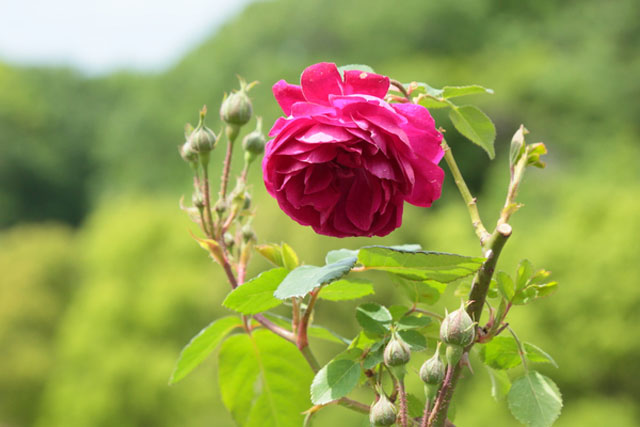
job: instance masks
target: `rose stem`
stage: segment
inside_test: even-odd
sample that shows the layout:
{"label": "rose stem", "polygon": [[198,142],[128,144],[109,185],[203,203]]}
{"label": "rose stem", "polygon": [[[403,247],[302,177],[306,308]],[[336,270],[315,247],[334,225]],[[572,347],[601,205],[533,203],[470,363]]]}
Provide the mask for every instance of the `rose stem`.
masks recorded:
{"label": "rose stem", "polygon": [[[487,249],[485,252],[487,258],[479,270],[474,277],[466,311],[471,316],[474,321],[479,321],[496,264],[502,249],[510,236],[512,231],[511,227],[507,224],[500,224],[490,237],[487,243]],[[441,427],[445,425],[448,409],[455,387],[463,366],[462,362],[458,362],[455,366],[448,366],[444,382],[435,402],[429,421],[429,426],[434,427]],[[467,353],[473,345],[473,342],[463,350]]]}
{"label": "rose stem", "polygon": [[477,206],[476,198],[472,196],[460,171],[451,151],[451,149],[443,137],[442,143],[442,147],[444,151],[444,157],[453,176],[455,182],[466,204],[476,234],[480,240],[482,246],[484,246],[490,234],[484,226],[481,220]]}

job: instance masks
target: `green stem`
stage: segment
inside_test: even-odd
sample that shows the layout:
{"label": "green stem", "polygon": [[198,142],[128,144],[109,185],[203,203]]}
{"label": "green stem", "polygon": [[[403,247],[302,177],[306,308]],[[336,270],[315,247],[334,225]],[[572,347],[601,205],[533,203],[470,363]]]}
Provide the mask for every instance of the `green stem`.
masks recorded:
{"label": "green stem", "polygon": [[475,322],[479,322],[483,309],[486,297],[493,274],[500,254],[507,240],[513,231],[509,224],[501,224],[496,229],[487,242],[487,248],[485,252],[486,260],[482,265],[480,269],[474,277],[471,290],[469,297],[469,304],[466,310]]}
{"label": "green stem", "polygon": [[232,125],[228,125],[226,128],[226,133],[228,142],[226,154],[224,162],[223,172],[221,180],[220,199],[224,200],[226,196],[231,165],[232,155],[234,143],[239,133],[239,127]]}
{"label": "green stem", "polygon": [[205,232],[210,238],[214,238],[213,232],[214,228],[213,219],[211,208],[211,203],[209,181],[208,169],[208,165],[203,165],[203,185],[202,191],[204,198],[204,220],[203,227]]}
{"label": "green stem", "polygon": [[[493,274],[500,254],[507,240],[510,236],[512,231],[511,227],[507,224],[501,224],[496,229],[487,242],[487,248],[485,252],[486,260],[474,277],[466,311],[471,316],[474,321],[478,322],[482,313],[486,297]],[[455,366],[448,366],[446,376],[434,405],[429,421],[428,426],[433,427],[441,427],[445,425],[449,406],[458,380],[463,368],[462,362],[458,362]],[[472,343],[464,349],[464,353],[468,352],[473,345]]]}
{"label": "green stem", "polygon": [[515,200],[520,182],[522,180],[527,163],[527,154],[525,153],[514,166],[511,172],[511,177],[505,203],[498,221],[498,225],[503,224],[508,222],[512,214],[518,209],[519,205],[516,204]]}
{"label": "green stem", "polygon": [[299,349],[302,354],[305,358],[314,373],[316,373],[320,370],[320,366],[317,360],[313,354],[309,346],[308,345],[304,347]]}
{"label": "green stem", "polygon": [[444,158],[450,170],[461,195],[466,205],[476,234],[480,240],[483,247],[491,235],[486,229],[483,224],[478,211],[476,199],[471,193],[461,173],[449,146],[443,137],[442,146],[444,150]]}
{"label": "green stem", "polygon": [[512,335],[517,345],[519,354],[523,364],[523,366],[526,372],[530,371],[529,370],[528,365],[526,359],[525,352],[522,344],[515,332],[513,331],[511,327],[507,325],[506,327]]}

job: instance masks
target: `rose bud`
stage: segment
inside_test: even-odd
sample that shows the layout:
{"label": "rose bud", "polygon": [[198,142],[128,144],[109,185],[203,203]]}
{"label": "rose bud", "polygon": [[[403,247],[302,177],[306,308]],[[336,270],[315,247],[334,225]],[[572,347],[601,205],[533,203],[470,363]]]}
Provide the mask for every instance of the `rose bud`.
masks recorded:
{"label": "rose bud", "polygon": [[243,140],[242,145],[244,150],[251,153],[258,155],[262,154],[266,143],[266,139],[262,132],[262,118],[258,116],[257,121],[256,129],[252,132],[246,135]]}
{"label": "rose bud", "polygon": [[445,344],[456,345],[465,347],[473,342],[475,338],[475,324],[462,305],[459,309],[448,314],[442,322],[440,329],[440,338]]}
{"label": "rose bud", "polygon": [[262,118],[258,116],[256,129],[252,132],[246,135],[243,140],[242,145],[245,152],[245,163],[250,164],[264,152],[265,145],[266,143],[266,139],[262,132]]}
{"label": "rose bud", "polygon": [[445,377],[445,366],[439,358],[439,346],[433,357],[424,362],[419,372],[420,377],[425,384],[425,393],[428,400],[434,399]]}
{"label": "rose bud", "polygon": [[204,196],[201,191],[198,190],[193,193],[192,198],[192,202],[195,207],[199,210],[202,210],[204,207]]}
{"label": "rose bud", "polygon": [[390,426],[395,423],[397,415],[397,408],[388,399],[384,393],[382,393],[377,401],[371,406],[369,415],[370,423],[374,426]]}
{"label": "rose bud", "polygon": [[200,113],[199,123],[190,135],[188,141],[192,149],[200,155],[208,155],[209,152],[214,149],[217,139],[213,131],[212,131],[204,125],[205,116],[207,111],[206,106],[204,106]]}
{"label": "rose bud", "polygon": [[346,70],[342,76],[334,63],[319,63],[309,67],[302,73],[300,86],[282,80],[273,85],[273,94],[285,114],[275,122],[268,135],[273,138],[267,143],[262,164],[266,189],[286,214],[302,225],[311,226],[316,233],[338,237],[386,235],[401,225],[404,202],[427,208],[440,196],[444,173],[438,165],[444,154],[441,144],[442,137],[427,109],[412,103],[389,104],[384,100],[389,88],[389,77],[357,70]]}
{"label": "rose bud", "polygon": [[385,364],[390,367],[397,366],[401,366],[406,364],[410,359],[411,354],[409,346],[399,337],[394,334],[386,346],[384,350],[383,356]]}
{"label": "rose bud", "polygon": [[249,210],[251,206],[251,196],[249,192],[245,192],[244,195],[244,199],[243,210]]}
{"label": "rose bud", "polygon": [[447,315],[441,324],[440,333],[441,341],[447,344],[446,353],[447,360],[449,364],[454,365],[458,363],[464,351],[464,347],[469,345],[475,340],[475,324],[465,310],[463,304],[459,309]]}
{"label": "rose bud", "polygon": [[438,351],[431,357],[431,358],[424,362],[419,372],[420,377],[425,384],[430,384],[437,385],[441,384],[444,379],[445,373],[445,366],[440,359]]}
{"label": "rose bud", "polygon": [[197,167],[198,158],[198,154],[193,148],[190,141],[186,141],[180,148],[180,154],[184,161],[190,164],[194,167]]}
{"label": "rose bud", "polygon": [[220,114],[221,118],[225,123],[239,127],[244,125],[250,121],[253,109],[251,101],[248,95],[248,91],[252,85],[247,85],[244,80],[240,79],[240,83],[241,87],[239,91],[236,91],[225,97],[221,105]]}

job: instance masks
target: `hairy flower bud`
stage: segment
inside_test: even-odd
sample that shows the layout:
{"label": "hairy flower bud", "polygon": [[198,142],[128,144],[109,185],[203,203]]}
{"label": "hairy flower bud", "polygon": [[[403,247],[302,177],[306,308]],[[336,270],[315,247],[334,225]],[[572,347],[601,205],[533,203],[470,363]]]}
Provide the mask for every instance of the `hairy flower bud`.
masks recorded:
{"label": "hairy flower bud", "polygon": [[401,366],[406,364],[410,359],[411,354],[409,346],[399,337],[394,334],[386,346],[383,355],[384,361],[387,366]]}
{"label": "hairy flower bud", "polygon": [[439,356],[438,351],[431,358],[424,362],[419,372],[420,377],[425,384],[440,385],[444,379],[445,373],[445,366],[441,360]]}
{"label": "hairy flower bud", "polygon": [[446,344],[465,347],[473,342],[475,338],[475,324],[465,310],[463,304],[459,309],[447,315],[441,324],[440,333],[441,340]]}
{"label": "hairy flower bud", "polygon": [[244,80],[240,79],[240,83],[241,87],[239,91],[233,92],[230,95],[226,96],[221,105],[220,114],[222,120],[229,125],[242,126],[249,122],[253,111],[251,101],[248,95],[248,91],[254,83],[247,85]]}
{"label": "hairy flower bud", "polygon": [[214,149],[216,141],[216,135],[210,129],[203,125],[201,126],[199,125],[194,131],[191,135],[189,141],[194,150],[199,153],[207,153]]}
{"label": "hairy flower bud", "polygon": [[[213,131],[212,131],[204,125],[204,122],[207,111],[207,109],[205,105],[200,112],[199,122],[195,129],[191,131],[187,138],[187,143],[192,151],[201,156],[201,161],[206,162],[208,153],[213,150],[217,141],[217,138]],[[186,131],[188,131],[187,127]]]}
{"label": "hairy flower bud", "polygon": [[235,243],[235,241],[234,237],[231,233],[227,232],[223,235],[224,242],[227,248],[231,250],[233,247]]}
{"label": "hairy flower bud", "polygon": [[374,426],[389,426],[395,423],[397,415],[397,409],[388,399],[384,393],[382,393],[377,401],[371,406],[369,415],[370,423]]}
{"label": "hairy flower bud", "polygon": [[197,167],[198,154],[193,148],[189,141],[186,141],[180,148],[180,154],[184,161],[190,164],[195,167]]}
{"label": "hairy flower bud", "polygon": [[241,230],[243,239],[245,243],[258,240],[250,224],[248,223],[243,226]]}
{"label": "hairy flower bud", "polygon": [[244,199],[243,210],[247,210],[250,209],[251,205],[251,196],[249,192],[245,192],[244,195]]}
{"label": "hairy flower bud", "polygon": [[257,156],[258,155],[263,154],[266,142],[266,139],[262,131],[262,119],[258,116],[256,129],[244,137],[242,144],[244,150]]}
{"label": "hairy flower bud", "polygon": [[192,201],[193,205],[199,210],[202,210],[204,207],[204,195],[199,191],[195,191],[192,196]]}

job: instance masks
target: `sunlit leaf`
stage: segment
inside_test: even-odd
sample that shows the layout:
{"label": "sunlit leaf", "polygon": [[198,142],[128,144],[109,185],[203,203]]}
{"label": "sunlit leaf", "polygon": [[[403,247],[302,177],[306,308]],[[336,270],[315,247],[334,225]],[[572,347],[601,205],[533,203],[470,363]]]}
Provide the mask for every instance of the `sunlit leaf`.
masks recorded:
{"label": "sunlit leaf", "polygon": [[465,86],[444,86],[442,96],[444,98],[450,98],[464,96],[480,94],[492,94],[495,92],[493,90],[479,85],[469,85]]}
{"label": "sunlit leaf", "polygon": [[383,335],[387,333],[392,322],[392,316],[388,309],[385,307],[375,303],[366,303],[357,307],[356,312],[356,319],[360,325],[364,330],[374,334]]}
{"label": "sunlit leaf", "polygon": [[446,283],[474,274],[480,267],[484,259],[445,253],[417,251],[404,251],[386,247],[373,246],[361,248],[358,254],[358,261],[368,269],[387,271],[406,279],[421,281],[431,280]]}
{"label": "sunlit leaf", "polygon": [[288,275],[288,270],[284,268],[277,268],[265,272],[241,285],[232,291],[225,299],[222,304],[226,307],[235,311],[245,314],[255,314],[272,308],[279,305],[283,302],[273,296],[274,292],[282,281]]}
{"label": "sunlit leaf", "polygon": [[289,273],[276,290],[274,294],[275,298],[284,299],[295,297],[302,297],[320,285],[332,282],[339,279],[350,271],[356,261],[355,257],[341,259],[340,261],[320,267],[305,265],[299,267]]}
{"label": "sunlit leaf", "polygon": [[551,426],[560,414],[563,403],[559,389],[551,379],[535,371],[531,371],[514,381],[508,394],[508,401],[509,409],[516,419],[530,427],[546,427]]}
{"label": "sunlit leaf", "polygon": [[373,285],[367,281],[359,279],[343,279],[334,282],[322,288],[319,293],[318,297],[322,299],[333,301],[351,300],[361,298],[374,293]]}
{"label": "sunlit leaf", "polygon": [[415,330],[399,330],[398,334],[410,347],[412,351],[421,351],[427,349],[427,342],[425,336]]}
{"label": "sunlit leaf", "polygon": [[302,412],[309,407],[308,392],[313,375],[305,360],[295,346],[266,330],[259,330],[250,334],[240,334],[227,339],[222,346],[218,356],[218,379],[223,402],[239,425],[251,427],[285,427],[302,424],[303,418]]}
{"label": "sunlit leaf", "polygon": [[360,377],[360,364],[353,360],[345,359],[333,360],[323,367],[316,375],[311,386],[311,400],[315,405],[325,404],[345,396],[355,388]]}
{"label": "sunlit leaf", "polygon": [[205,359],[232,330],[242,326],[241,320],[235,316],[231,316],[218,319],[210,324],[196,335],[191,340],[183,349],[180,355],[168,384],[173,384],[179,381],[187,375]]}
{"label": "sunlit leaf", "polygon": [[498,401],[504,399],[507,395],[511,387],[511,383],[509,378],[506,372],[502,370],[495,370],[487,366],[485,366],[489,374],[491,382],[491,394],[494,399]]}
{"label": "sunlit leaf", "polygon": [[488,116],[475,106],[469,105],[453,108],[450,111],[449,116],[456,129],[464,136],[485,150],[492,160],[495,156],[494,142],[496,135],[496,131],[495,126]]}
{"label": "sunlit leaf", "polygon": [[357,257],[358,251],[359,250],[342,249],[334,250],[328,252],[325,258],[325,264],[331,264],[341,260],[347,258]]}

